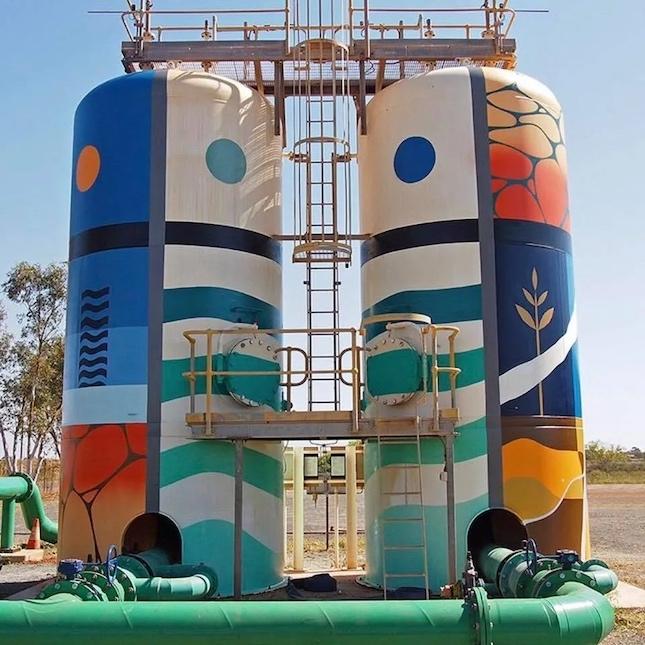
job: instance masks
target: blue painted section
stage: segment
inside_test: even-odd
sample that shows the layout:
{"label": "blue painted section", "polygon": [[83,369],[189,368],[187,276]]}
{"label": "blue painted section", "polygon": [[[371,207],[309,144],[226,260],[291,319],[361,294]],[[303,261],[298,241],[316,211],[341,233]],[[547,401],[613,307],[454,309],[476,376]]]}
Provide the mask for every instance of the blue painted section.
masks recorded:
{"label": "blue painted section", "polygon": [[[201,562],[214,568],[218,576],[218,593],[222,596],[231,596],[233,592],[234,534],[233,524],[222,520],[206,520],[181,529],[183,545],[183,562]],[[282,575],[282,555],[273,551],[244,531],[242,537],[243,568],[242,575],[242,589],[245,594],[256,593],[265,591],[282,583],[284,579]]]}
{"label": "blue painted section", "polygon": [[402,181],[406,183],[416,183],[426,178],[432,171],[436,163],[436,152],[434,147],[428,139],[418,136],[414,136],[405,139],[399,144],[394,157],[393,165],[396,176]]}
{"label": "blue painted section", "polygon": [[[538,308],[538,320],[545,323],[539,331],[540,351],[544,352],[563,336],[571,319],[574,307],[574,296],[571,255],[561,249],[528,243],[510,243],[497,241],[496,246],[496,261],[498,308],[499,362],[500,374],[537,356],[536,331],[519,316],[517,305],[521,306],[534,319],[536,309],[523,292],[525,288],[533,298],[534,293],[545,298]],[[577,348],[575,346],[567,357],[543,382],[544,415],[580,417],[581,411]],[[524,395],[502,405],[502,415],[525,416],[540,414],[537,387]],[[533,267],[537,273],[538,283],[535,291],[532,282]]]}
{"label": "blue painted section", "polygon": [[247,167],[246,157],[241,147],[235,142],[229,139],[223,138],[214,141],[208,146],[205,157],[206,164],[211,174],[217,179],[228,184],[232,184],[239,183],[244,177],[246,173]]}
{"label": "blue painted section", "polygon": [[[83,99],[76,112],[74,130],[72,195],[71,200],[71,236],[84,230],[104,225],[148,220],[150,199],[150,167],[152,88],[155,72],[147,71],[123,76],[104,83],[93,90]],[[75,180],[77,159],[82,147],[93,144],[98,150],[101,162],[99,174],[93,186],[84,193],[77,189]]]}
{"label": "blue painted section", "polygon": [[252,324],[257,323],[260,328],[269,329],[281,327],[281,313],[277,308],[261,300],[238,291],[217,287],[185,287],[164,290],[164,322],[169,322],[200,317],[212,317],[239,323]]}
{"label": "blue painted section", "polygon": [[[382,300],[363,312],[363,318],[373,315],[391,313],[417,313],[429,315],[434,323],[449,323],[463,321],[480,320],[482,315],[481,298],[481,285],[472,285],[458,288],[427,290],[403,291]],[[367,335],[368,340],[385,331],[385,325],[370,325]]]}
{"label": "blue painted section", "polygon": [[121,327],[107,330],[105,338],[93,343],[87,340],[83,341],[84,352],[80,351],[82,334],[71,334],[66,339],[66,350],[71,359],[66,364],[64,379],[64,389],[71,389],[75,387],[78,381],[79,361],[73,361],[74,356],[92,356],[87,352],[97,349],[107,357],[107,372],[106,384],[115,385],[141,384],[146,382],[147,376],[147,354],[148,332],[147,327]]}
{"label": "blue painted section", "polygon": [[110,423],[136,423],[147,422],[147,385],[108,385],[101,387],[90,387],[64,390],[63,411],[63,425],[95,424]]}

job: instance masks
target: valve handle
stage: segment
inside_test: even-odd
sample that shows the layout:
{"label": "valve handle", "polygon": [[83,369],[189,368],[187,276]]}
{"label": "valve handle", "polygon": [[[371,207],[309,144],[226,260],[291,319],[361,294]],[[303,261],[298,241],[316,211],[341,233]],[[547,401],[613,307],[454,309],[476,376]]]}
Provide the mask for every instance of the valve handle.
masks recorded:
{"label": "valve handle", "polygon": [[116,545],[112,544],[109,548],[106,556],[105,567],[105,575],[108,580],[108,582],[111,586],[116,578],[117,568],[117,563],[116,561],[118,554]]}

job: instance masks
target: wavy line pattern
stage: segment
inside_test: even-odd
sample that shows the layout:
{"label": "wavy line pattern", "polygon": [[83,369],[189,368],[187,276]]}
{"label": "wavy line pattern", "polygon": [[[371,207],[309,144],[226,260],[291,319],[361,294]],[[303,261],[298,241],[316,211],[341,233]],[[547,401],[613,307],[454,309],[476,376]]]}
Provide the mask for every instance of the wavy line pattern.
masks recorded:
{"label": "wavy line pattern", "polygon": [[103,315],[97,318],[93,316],[109,311],[110,302],[109,298],[110,288],[106,286],[95,290],[87,289],[82,292],[80,305],[81,319],[81,331],[78,364],[78,387],[106,386],[108,374],[108,333],[109,315]]}

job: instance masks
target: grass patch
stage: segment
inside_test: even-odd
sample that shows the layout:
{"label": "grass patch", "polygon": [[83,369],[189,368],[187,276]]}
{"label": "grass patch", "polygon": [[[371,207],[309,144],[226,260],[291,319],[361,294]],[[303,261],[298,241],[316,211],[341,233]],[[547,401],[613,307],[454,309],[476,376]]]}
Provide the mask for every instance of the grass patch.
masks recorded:
{"label": "grass patch", "polygon": [[610,471],[596,470],[589,470],[587,474],[589,484],[645,484],[645,470],[615,470]]}

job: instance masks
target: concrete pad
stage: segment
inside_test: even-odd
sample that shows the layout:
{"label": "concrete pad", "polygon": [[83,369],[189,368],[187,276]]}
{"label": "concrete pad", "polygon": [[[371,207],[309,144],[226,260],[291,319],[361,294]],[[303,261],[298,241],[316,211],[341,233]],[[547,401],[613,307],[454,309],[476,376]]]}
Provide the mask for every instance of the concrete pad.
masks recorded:
{"label": "concrete pad", "polygon": [[21,549],[10,553],[4,553],[0,554],[0,561],[4,564],[27,563],[34,563],[41,562],[44,557],[44,549]]}
{"label": "concrete pad", "polygon": [[645,608],[645,590],[625,582],[619,581],[617,588],[609,594],[609,599],[611,603],[615,608],[628,609],[638,609]]}

